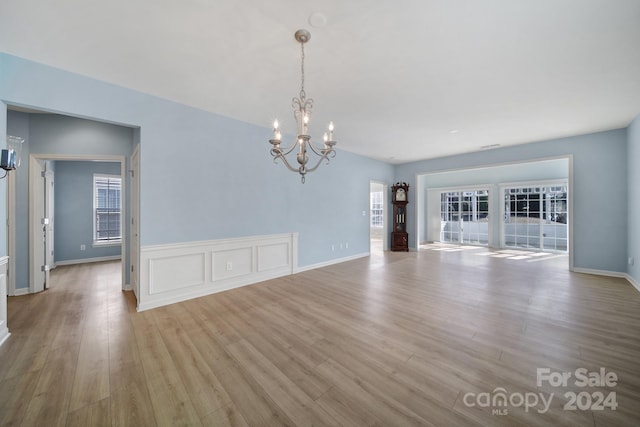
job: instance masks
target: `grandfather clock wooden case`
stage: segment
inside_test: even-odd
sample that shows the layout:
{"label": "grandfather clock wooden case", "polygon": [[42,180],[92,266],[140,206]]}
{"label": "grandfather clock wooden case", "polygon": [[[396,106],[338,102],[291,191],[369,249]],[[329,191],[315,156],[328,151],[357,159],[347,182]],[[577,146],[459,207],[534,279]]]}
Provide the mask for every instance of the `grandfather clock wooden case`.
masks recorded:
{"label": "grandfather clock wooden case", "polygon": [[408,234],[406,230],[406,208],[408,201],[408,195],[409,185],[404,182],[400,183],[398,182],[391,187],[392,193],[393,217],[393,228],[391,234],[391,251],[409,251],[408,244]]}

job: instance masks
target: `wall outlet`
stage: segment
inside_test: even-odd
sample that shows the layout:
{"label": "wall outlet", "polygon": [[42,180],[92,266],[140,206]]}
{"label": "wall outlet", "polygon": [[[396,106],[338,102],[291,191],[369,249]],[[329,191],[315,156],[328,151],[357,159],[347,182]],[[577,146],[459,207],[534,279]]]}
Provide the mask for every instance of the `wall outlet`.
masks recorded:
{"label": "wall outlet", "polygon": [[635,263],[634,257],[629,257],[628,259],[628,263],[630,266],[634,266],[634,261]]}
{"label": "wall outlet", "polygon": [[231,271],[233,267],[231,260],[230,262],[229,260],[226,264],[226,269],[227,271]]}
{"label": "wall outlet", "polygon": [[349,247],[349,245],[347,241],[345,244],[345,248],[348,249]]}
{"label": "wall outlet", "polygon": [[335,245],[332,244],[331,246],[331,250],[332,252],[335,251]]}
{"label": "wall outlet", "polygon": [[86,245],[85,244],[81,244],[80,246],[80,250],[83,251],[87,250],[86,249]]}

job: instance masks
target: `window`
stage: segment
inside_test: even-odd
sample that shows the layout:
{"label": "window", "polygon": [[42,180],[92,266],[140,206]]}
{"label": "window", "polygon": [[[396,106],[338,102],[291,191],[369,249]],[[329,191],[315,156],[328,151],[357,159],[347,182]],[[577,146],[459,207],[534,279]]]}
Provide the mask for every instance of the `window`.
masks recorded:
{"label": "window", "polygon": [[370,226],[374,228],[383,228],[383,194],[380,190],[380,192],[370,192],[370,217],[371,221]]}
{"label": "window", "polygon": [[119,176],[107,175],[94,175],[93,181],[94,195],[94,207],[93,211],[94,217],[94,244],[98,245],[107,244],[120,244],[122,239],[121,202],[121,179]]}

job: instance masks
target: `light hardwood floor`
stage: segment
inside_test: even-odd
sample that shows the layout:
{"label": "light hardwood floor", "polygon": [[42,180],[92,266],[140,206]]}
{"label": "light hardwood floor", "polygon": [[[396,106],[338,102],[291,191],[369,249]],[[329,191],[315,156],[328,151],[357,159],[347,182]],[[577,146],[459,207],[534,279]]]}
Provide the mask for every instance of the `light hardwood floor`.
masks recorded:
{"label": "light hardwood floor", "polygon": [[[484,248],[455,251],[430,250],[377,255],[140,313],[136,312],[132,293],[120,292],[120,266],[117,262],[60,267],[53,272],[51,289],[41,294],[9,298],[9,326],[13,336],[0,348],[0,424],[5,425],[48,426],[192,425],[389,426],[422,425],[455,426],[640,425],[640,293],[625,280],[567,272],[565,257],[527,258],[488,253]],[[554,372],[597,371],[602,367],[618,376],[616,387],[577,387],[572,376],[567,387],[536,384],[536,368],[549,368]],[[616,393],[617,410],[563,410],[567,391],[586,392],[582,404],[596,392]],[[532,398],[534,392],[552,401],[547,413],[542,403],[526,411],[518,396]],[[506,406],[480,407],[477,403],[502,391],[512,399]],[[493,409],[507,410],[507,415],[492,414]]]}

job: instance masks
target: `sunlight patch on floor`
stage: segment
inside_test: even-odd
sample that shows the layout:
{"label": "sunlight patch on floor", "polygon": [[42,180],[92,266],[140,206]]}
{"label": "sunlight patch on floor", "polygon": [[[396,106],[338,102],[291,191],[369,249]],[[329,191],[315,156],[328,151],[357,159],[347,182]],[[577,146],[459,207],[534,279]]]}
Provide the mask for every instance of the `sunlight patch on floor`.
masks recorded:
{"label": "sunlight patch on floor", "polygon": [[537,252],[522,250],[512,249],[492,250],[482,246],[460,245],[436,242],[419,246],[421,250],[429,250],[447,252],[456,252],[474,250],[478,251],[473,255],[515,260],[529,262],[535,262],[555,258],[566,257],[567,253],[545,252]]}
{"label": "sunlight patch on floor", "polygon": [[457,252],[467,250],[472,250],[483,249],[483,247],[478,246],[464,245],[460,245],[436,242],[430,244],[420,245],[420,249],[425,249],[437,251],[452,252]]}

